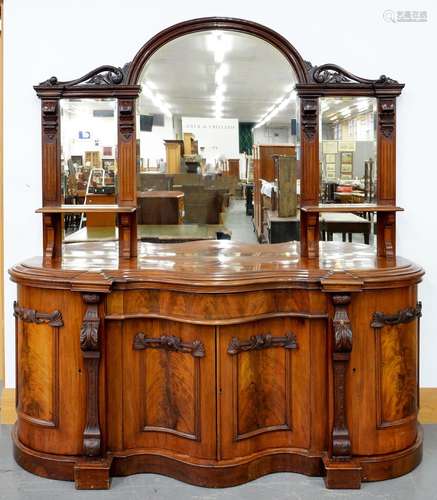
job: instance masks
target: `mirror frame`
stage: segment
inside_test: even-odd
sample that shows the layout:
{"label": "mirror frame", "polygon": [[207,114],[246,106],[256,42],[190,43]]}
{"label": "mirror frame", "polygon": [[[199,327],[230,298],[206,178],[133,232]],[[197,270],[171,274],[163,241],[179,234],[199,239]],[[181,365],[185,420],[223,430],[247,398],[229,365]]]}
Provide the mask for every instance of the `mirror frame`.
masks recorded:
{"label": "mirror frame", "polygon": [[60,98],[82,98],[113,97],[118,100],[118,168],[119,182],[118,205],[107,205],[106,211],[117,212],[119,219],[119,259],[130,259],[137,256],[136,195],[136,123],[135,116],[136,100],[141,91],[138,81],[142,70],[154,53],[165,44],[184,35],[211,30],[232,31],[255,36],[269,43],[283,54],[293,69],[299,82],[296,86],[300,113],[301,211],[300,257],[313,259],[319,256],[319,213],[325,211],[347,211],[347,205],[341,209],[319,205],[319,98],[323,96],[363,96],[376,97],[378,102],[377,121],[377,203],[368,205],[360,210],[377,212],[377,256],[391,258],[396,255],[396,211],[401,210],[396,205],[396,97],[400,95],[404,85],[383,75],[374,80],[360,77],[334,64],[315,66],[304,60],[297,50],[281,35],[267,27],[250,21],[225,17],[207,17],[182,22],[165,29],[153,37],[140,49],[131,62],[119,67],[108,65],[101,66],[74,80],[60,81],[54,76],[33,87],[41,101],[42,125],[42,165],[43,207],[36,211],[43,214],[43,247],[44,261],[48,263],[62,258],[62,218],[67,209],[62,204],[61,181]]}

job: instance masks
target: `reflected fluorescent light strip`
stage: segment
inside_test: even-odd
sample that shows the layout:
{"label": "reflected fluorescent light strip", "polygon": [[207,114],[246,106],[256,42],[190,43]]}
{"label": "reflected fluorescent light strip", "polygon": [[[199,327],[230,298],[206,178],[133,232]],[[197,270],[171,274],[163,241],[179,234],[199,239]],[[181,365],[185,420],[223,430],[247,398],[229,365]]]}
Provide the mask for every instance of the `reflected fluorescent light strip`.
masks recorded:
{"label": "reflected fluorescent light strip", "polygon": [[231,38],[225,35],[220,31],[214,31],[207,39],[207,49],[214,53],[214,59],[217,64],[221,64],[224,60],[225,54],[231,50]]}
{"label": "reflected fluorescent light strip", "polygon": [[286,108],[288,104],[292,101],[296,100],[296,92],[293,88],[287,95],[282,98],[278,99],[275,103],[266,113],[261,119],[253,128],[252,130],[261,127],[267,123],[273,118],[281,111]]}
{"label": "reflected fluorescent light strip", "polygon": [[223,104],[224,100],[224,94],[226,90],[226,86],[223,82],[224,78],[228,75],[229,71],[229,66],[225,63],[222,62],[216,71],[215,76],[216,89],[214,98],[215,102],[214,107],[214,114],[216,119],[219,119],[223,117],[223,112],[224,108]]}
{"label": "reflected fluorescent light strip", "polygon": [[218,66],[215,73],[215,79],[216,89],[214,97],[215,103],[213,107],[215,119],[219,119],[223,117],[223,112],[224,108],[223,104],[226,87],[223,82],[225,77],[229,74],[229,66],[224,61],[226,53],[231,50],[231,37],[224,35],[222,31],[214,31],[207,37],[207,49],[214,53],[214,61]]}
{"label": "reflected fluorescent light strip", "polygon": [[159,108],[162,113],[171,118],[172,116],[169,105],[164,101],[163,97],[155,92],[157,87],[151,81],[147,81],[142,84],[142,91],[144,95],[150,99],[157,108]]}

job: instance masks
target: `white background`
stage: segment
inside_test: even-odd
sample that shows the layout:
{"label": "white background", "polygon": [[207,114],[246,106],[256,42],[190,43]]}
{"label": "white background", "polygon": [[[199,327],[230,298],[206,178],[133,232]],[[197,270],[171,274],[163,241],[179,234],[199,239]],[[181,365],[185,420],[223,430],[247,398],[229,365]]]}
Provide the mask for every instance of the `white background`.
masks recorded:
{"label": "white background", "polygon": [[[434,55],[437,44],[434,1],[389,1],[384,0],[312,2],[249,0],[222,0],[218,2],[194,0],[153,2],[142,0],[5,0],[4,27],[5,44],[4,49],[5,78],[4,99],[4,144],[5,262],[6,268],[28,257],[41,254],[41,217],[33,213],[41,204],[41,186],[40,107],[32,85],[54,75],[63,80],[73,79],[102,64],[122,65],[133,57],[143,43],[163,28],[187,19],[213,15],[247,18],[273,28],[290,40],[304,58],[315,64],[336,63],[363,77],[376,78],[383,72],[407,85],[398,102],[398,203],[407,210],[398,216],[398,253],[422,265],[428,271],[420,291],[424,309],[421,332],[421,386],[437,386],[437,340],[433,315],[437,304],[437,221],[434,207],[437,196],[436,131],[436,100],[437,66]],[[5,303],[6,333],[6,387],[14,386],[14,341],[12,311],[15,288],[6,275]],[[427,10],[429,22],[425,23],[392,23],[384,21],[383,12],[387,9],[402,10]]]}
{"label": "white background", "polygon": [[223,156],[227,159],[232,158],[239,158],[239,131],[237,119],[220,119],[196,117],[186,117],[182,116],[182,132],[193,133],[198,142],[199,148],[204,147],[204,152],[201,154],[206,158],[207,164],[214,166],[215,162]]}

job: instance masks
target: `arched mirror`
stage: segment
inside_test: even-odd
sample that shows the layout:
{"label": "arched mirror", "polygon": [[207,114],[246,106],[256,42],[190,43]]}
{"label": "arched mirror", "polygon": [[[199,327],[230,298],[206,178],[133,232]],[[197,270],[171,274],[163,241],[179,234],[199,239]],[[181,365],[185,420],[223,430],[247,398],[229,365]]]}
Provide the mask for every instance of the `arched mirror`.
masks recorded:
{"label": "arched mirror", "polygon": [[267,42],[251,35],[230,31],[213,30],[188,34],[171,41],[156,51],[143,67],[138,81],[142,89],[137,105],[137,217],[139,237],[144,241],[173,242],[223,238],[246,243],[291,241],[299,238],[298,202],[299,196],[299,171],[296,159],[297,133],[296,93],[294,89],[297,79],[295,72],[282,53]]}

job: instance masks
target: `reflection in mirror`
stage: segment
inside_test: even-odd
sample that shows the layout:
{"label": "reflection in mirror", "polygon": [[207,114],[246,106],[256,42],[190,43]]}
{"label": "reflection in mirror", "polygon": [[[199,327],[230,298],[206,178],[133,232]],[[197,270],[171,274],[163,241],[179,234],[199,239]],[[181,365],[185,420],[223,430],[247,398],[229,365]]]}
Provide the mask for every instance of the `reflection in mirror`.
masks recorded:
{"label": "reflection in mirror", "polygon": [[330,97],[320,99],[321,132],[320,137],[320,156],[322,189],[322,202],[339,202],[344,203],[375,202],[376,186],[376,99],[365,97]]}
{"label": "reflection in mirror", "polygon": [[[376,202],[377,161],[376,124],[376,99],[365,97],[329,97],[320,99],[320,155],[321,203],[358,204]],[[329,223],[333,227],[334,221],[348,229],[338,234],[333,238],[342,238],[346,242],[346,236],[352,241],[363,242],[363,237],[355,233],[354,228],[367,227],[366,221],[375,222],[375,214],[360,212],[359,206],[350,213],[336,213],[322,214],[321,218],[332,219]],[[369,235],[364,237],[364,243],[375,244],[374,237],[372,230]],[[332,236],[332,232],[322,232],[322,236]]]}
{"label": "reflection in mirror", "polygon": [[[61,178],[63,203],[69,205],[100,205],[115,204],[117,195],[117,99],[61,99]],[[101,228],[106,228],[115,236],[116,215],[108,213],[83,213],[79,210],[76,214],[64,214],[64,231],[65,241],[77,241],[81,234],[85,235],[89,230],[96,229],[96,236]]]}
{"label": "reflection in mirror", "polygon": [[144,68],[139,82],[143,89],[137,106],[138,170],[137,191],[138,205],[137,209],[138,233],[142,241],[161,242],[177,242],[210,239],[229,239],[246,243],[291,241],[299,235],[297,210],[298,176],[295,152],[297,127],[295,85],[297,80],[293,70],[282,54],[266,42],[253,36],[227,31],[210,31],[183,36],[165,45],[154,54]]}

